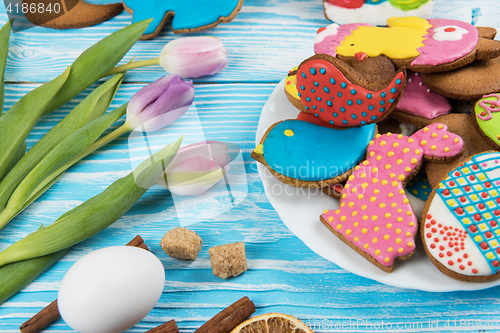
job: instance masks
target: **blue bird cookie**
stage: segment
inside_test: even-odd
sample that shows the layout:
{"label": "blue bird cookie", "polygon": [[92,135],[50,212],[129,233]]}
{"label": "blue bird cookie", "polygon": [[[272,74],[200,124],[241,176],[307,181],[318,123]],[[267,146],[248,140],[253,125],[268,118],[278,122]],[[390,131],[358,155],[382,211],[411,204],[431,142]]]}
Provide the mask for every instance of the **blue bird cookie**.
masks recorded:
{"label": "blue bird cookie", "polygon": [[173,17],[171,26],[175,34],[186,33],[206,30],[216,26],[221,22],[228,23],[238,14],[243,4],[243,0],[218,0],[206,1],[184,0],[180,1],[176,0],[147,1],[137,0],[123,0],[124,7],[133,17],[132,24],[145,19],[153,18],[152,22],[146,30],[141,39],[152,39],[156,37],[167,22]]}
{"label": "blue bird cookie", "polygon": [[372,124],[364,126],[345,129],[338,129],[325,127],[302,120],[290,119],[273,124],[266,132],[258,145],[252,153],[251,157],[266,166],[275,177],[286,184],[297,187],[322,188],[345,181],[355,166],[366,157],[366,148],[376,133],[376,125]]}

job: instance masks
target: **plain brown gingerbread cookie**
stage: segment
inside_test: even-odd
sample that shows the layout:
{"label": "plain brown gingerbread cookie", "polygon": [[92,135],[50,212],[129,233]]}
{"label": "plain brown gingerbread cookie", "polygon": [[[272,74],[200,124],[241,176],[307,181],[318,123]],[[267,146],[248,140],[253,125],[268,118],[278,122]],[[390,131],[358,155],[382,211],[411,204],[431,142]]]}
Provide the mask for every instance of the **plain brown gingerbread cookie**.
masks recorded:
{"label": "plain brown gingerbread cookie", "polygon": [[500,57],[487,60],[477,60],[470,64],[464,67],[447,72],[422,74],[423,81],[431,90],[444,96],[450,98],[468,101],[474,101],[480,98],[484,95],[500,91]]}
{"label": "plain brown gingerbread cookie", "polygon": [[[24,14],[29,21],[36,25],[56,29],[73,29],[93,26],[108,20],[119,14],[123,11],[123,7],[121,3],[99,5],[88,3],[82,0],[75,0],[77,1],[76,5],[70,7],[72,8],[65,9],[66,13],[62,15],[60,15],[54,11],[50,12],[47,11],[31,13],[30,11]],[[46,4],[46,8],[49,4],[53,5],[54,1],[50,0],[36,1],[34,0],[22,1],[29,4],[32,3],[37,4],[42,3]],[[64,3],[68,6],[70,2],[68,1]]]}

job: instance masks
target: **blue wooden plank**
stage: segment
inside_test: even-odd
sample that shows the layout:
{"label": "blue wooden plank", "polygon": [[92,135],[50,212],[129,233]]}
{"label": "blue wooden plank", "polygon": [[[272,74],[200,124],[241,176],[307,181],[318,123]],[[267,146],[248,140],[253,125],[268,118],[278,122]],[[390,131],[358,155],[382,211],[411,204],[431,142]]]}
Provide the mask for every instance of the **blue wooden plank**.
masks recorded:
{"label": "blue wooden plank", "polygon": [[[229,50],[229,67],[218,75],[197,79],[198,82],[279,82],[288,71],[309,56],[313,55],[313,41],[317,29],[330,23],[325,17],[319,0],[290,1],[282,0],[269,2],[262,0],[247,0],[240,13],[233,21],[227,24],[221,24],[215,28],[193,35],[214,35],[220,38]],[[131,17],[126,11],[116,17],[97,26],[83,29],[62,31],[38,27],[13,34],[6,72],[6,80],[10,82],[26,81],[31,82],[45,82],[60,74],[82,51],[107,35],[131,23]],[[456,18],[469,22],[473,21],[472,9],[476,9],[474,21],[478,25],[485,25],[500,28],[497,18],[500,11],[494,0],[471,1],[435,0],[433,17]],[[139,41],[122,61],[127,63],[133,57],[140,60],[157,57],[165,44],[182,35],[174,35],[169,28],[164,28],[156,39],[149,41]],[[165,72],[158,66],[132,71],[127,80],[131,82],[149,82],[162,76]],[[0,23],[5,22],[7,18],[4,7],[0,5]]]}

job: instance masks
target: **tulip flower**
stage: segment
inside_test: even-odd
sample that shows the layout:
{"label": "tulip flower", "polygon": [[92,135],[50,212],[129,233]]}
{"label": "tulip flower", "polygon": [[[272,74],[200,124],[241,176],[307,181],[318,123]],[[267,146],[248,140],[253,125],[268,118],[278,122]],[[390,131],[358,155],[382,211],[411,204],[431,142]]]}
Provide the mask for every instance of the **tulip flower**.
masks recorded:
{"label": "tulip flower", "polygon": [[169,74],[143,88],[133,96],[128,105],[127,110],[126,123],[133,129],[141,127],[143,131],[154,131],[164,127],[178,119],[188,110],[194,99],[194,88],[192,82],[185,82],[179,75]]}
{"label": "tulip flower", "polygon": [[215,37],[207,36],[200,36],[198,37],[184,37],[173,40],[165,45],[158,58],[139,61],[116,67],[107,74],[109,75],[137,68],[153,65],[161,65],[168,73],[177,74],[186,78],[197,78],[203,76],[212,75],[221,71],[227,67],[228,63],[228,52],[221,40]]}
{"label": "tulip flower", "polygon": [[192,144],[181,148],[171,163],[165,170],[158,180],[157,184],[166,188],[175,195],[197,195],[206,191],[224,177],[225,173],[230,169],[228,165],[231,159],[228,153],[228,148],[226,144],[216,141],[209,141]]}
{"label": "tulip flower", "polygon": [[175,73],[183,77],[197,77],[216,74],[224,69],[228,66],[228,53],[221,40],[215,37],[187,37],[177,39],[167,43],[161,52],[159,59],[160,64],[168,73]]}

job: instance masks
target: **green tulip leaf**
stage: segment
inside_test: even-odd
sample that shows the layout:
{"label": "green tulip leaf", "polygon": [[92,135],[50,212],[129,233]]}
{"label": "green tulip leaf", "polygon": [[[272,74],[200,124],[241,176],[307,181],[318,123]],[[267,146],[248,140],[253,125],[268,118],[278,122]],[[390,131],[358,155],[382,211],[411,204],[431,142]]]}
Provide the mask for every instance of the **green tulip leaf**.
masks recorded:
{"label": "green tulip leaf", "polygon": [[47,107],[45,111],[45,115],[50,113],[56,110],[98,80],[107,74],[127,53],[140,38],[152,19],[147,19],[128,26],[109,35],[83,52],[74,62],[71,66],[71,71],[70,76],[58,95],[51,102]]}
{"label": "green tulip leaf", "polygon": [[0,30],[0,118],[3,112],[4,94],[4,73],[8,54],[10,33],[11,29],[11,21],[8,21]]}
{"label": "green tulip leaf", "polygon": [[35,89],[24,96],[7,112],[0,118],[0,147],[3,147],[0,151],[0,179],[2,179],[9,170],[8,168],[11,164],[11,162],[34,126],[43,113],[50,100],[56,95],[68,77],[71,68],[67,68],[61,75],[49,82]]}
{"label": "green tulip leaf", "polygon": [[0,183],[0,212],[3,210],[12,193],[24,178],[57,144],[64,140],[70,135],[83,126],[103,115],[111,103],[123,79],[124,74],[120,74],[112,77],[98,87],[81,102],[64,118],[30,149],[26,156],[19,161],[16,165],[11,168],[9,172]]}
{"label": "green tulip leaf", "polygon": [[[0,214],[0,229],[4,227],[8,222],[21,211],[34,192],[37,193],[37,187],[54,171],[81,153],[95,141],[107,129],[126,113],[126,107],[122,106],[90,122],[73,133],[54,147],[26,176],[19,184],[10,197],[5,208]],[[48,179],[49,182],[53,179]]]}

